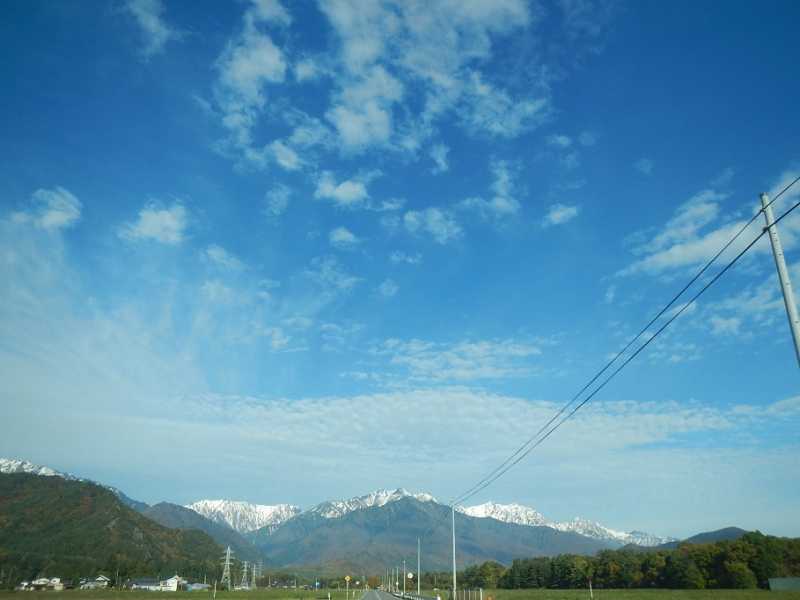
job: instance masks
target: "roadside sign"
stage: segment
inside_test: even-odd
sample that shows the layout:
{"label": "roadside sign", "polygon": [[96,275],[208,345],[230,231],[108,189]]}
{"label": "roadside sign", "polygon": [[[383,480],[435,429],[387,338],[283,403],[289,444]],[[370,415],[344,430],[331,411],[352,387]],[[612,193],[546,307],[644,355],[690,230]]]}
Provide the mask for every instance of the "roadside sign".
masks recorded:
{"label": "roadside sign", "polygon": [[345,576],[345,581],[349,583],[349,582],[351,579],[352,578],[348,575]]}

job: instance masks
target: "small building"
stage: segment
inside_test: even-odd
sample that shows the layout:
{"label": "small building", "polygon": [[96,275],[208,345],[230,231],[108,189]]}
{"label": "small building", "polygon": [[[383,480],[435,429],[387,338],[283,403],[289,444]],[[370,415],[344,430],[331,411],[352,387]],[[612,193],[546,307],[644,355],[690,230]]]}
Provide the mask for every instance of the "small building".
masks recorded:
{"label": "small building", "polygon": [[160,591],[176,592],[184,586],[188,582],[177,574],[172,577],[166,580],[160,581]]}
{"label": "small building", "polygon": [[31,583],[27,581],[21,581],[15,588],[16,591],[26,591],[32,588],[30,588]]}
{"label": "small building", "polygon": [[106,589],[110,584],[111,580],[104,575],[100,575],[93,579],[89,578],[81,579],[80,584],[80,589],[86,590],[97,589]]}
{"label": "small building", "polygon": [[63,591],[65,586],[64,585],[60,578],[57,577],[51,578],[47,588],[56,591]]}
{"label": "small building", "polygon": [[45,590],[49,587],[50,583],[50,579],[45,577],[41,577],[32,581],[29,586],[29,589],[36,590]]}
{"label": "small building", "polygon": [[782,578],[772,578],[768,579],[770,591],[800,591],[800,577],[784,577]]}
{"label": "small building", "polygon": [[131,590],[154,591],[161,591],[160,582],[156,579],[135,579],[130,581],[129,584]]}
{"label": "small building", "polygon": [[207,591],[211,588],[210,584],[200,583],[191,583],[186,585],[186,591]]}

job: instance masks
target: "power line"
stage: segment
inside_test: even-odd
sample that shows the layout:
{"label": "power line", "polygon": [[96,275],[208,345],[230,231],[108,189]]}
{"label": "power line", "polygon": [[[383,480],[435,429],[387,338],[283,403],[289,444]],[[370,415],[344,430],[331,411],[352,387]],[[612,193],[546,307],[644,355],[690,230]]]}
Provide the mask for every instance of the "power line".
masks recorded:
{"label": "power line", "polygon": [[[472,495],[472,491],[516,458],[525,448],[560,416],[595,382],[649,329],[651,325],[667,312],[684,293],[692,286],[765,210],[765,206],[759,209],[748,222],[743,225],[737,232],[691,279],[618,353],[600,370],[546,423],[530,438],[502,463],[472,487],[461,494],[461,496],[468,494]],[[796,183],[800,180],[800,175],[783,189],[766,205],[770,206]],[[460,497],[452,502],[462,501]]]}
{"label": "power line", "polygon": [[[586,384],[530,438],[497,467],[477,483],[453,500],[451,504],[460,503],[473,496],[487,487],[529,454],[597,393],[620,371],[698,298],[703,293],[738,261],[766,232],[766,228],[713,278],[688,302],[678,311],[651,337],[627,359],[598,387],[550,430],[546,430],[629,349],[650,327],[654,323],[668,311],[675,303],[741,235],[759,216],[765,209],[776,201],[800,180],[800,175],[788,184],[766,205],[760,208],[737,232],[659,312]],[[796,204],[772,223],[776,224],[797,208]],[[544,437],[536,441],[546,431]]]}

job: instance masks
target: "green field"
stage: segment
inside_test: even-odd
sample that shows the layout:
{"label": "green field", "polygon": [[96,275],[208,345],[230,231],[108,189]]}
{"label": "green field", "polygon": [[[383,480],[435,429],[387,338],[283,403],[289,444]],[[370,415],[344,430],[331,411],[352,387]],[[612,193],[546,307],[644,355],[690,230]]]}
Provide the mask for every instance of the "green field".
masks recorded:
{"label": "green field", "polygon": [[[800,600],[800,592],[770,592],[762,590],[601,590],[594,590],[594,599],[599,600],[609,599],[632,600],[766,600],[773,598],[784,600]],[[175,598],[185,600],[192,598],[199,600],[207,600],[212,596],[208,592],[181,592],[173,593],[117,591],[90,591],[70,590],[61,592],[0,592],[0,600],[20,599],[38,600],[147,600]],[[585,600],[589,598],[588,590],[531,590],[484,590],[484,600]],[[319,592],[289,589],[274,589],[249,592],[217,592],[217,600],[327,600],[327,591]],[[331,600],[346,600],[345,593],[334,590],[331,594]]]}

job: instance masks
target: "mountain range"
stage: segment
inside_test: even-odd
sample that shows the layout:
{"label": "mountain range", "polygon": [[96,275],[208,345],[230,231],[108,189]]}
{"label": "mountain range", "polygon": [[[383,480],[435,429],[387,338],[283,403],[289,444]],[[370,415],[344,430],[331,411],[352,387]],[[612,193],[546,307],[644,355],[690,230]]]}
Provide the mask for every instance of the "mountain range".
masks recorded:
{"label": "mountain range", "polygon": [[[227,500],[199,500],[186,506],[163,502],[152,506],[133,500],[115,488],[104,486],[122,503],[162,526],[183,531],[200,530],[222,547],[230,546],[239,559],[251,561],[262,560],[270,567],[318,566],[326,568],[367,568],[413,555],[416,550],[416,536],[424,538],[426,569],[447,568],[451,561],[449,540],[451,509],[430,494],[409,492],[403,489],[381,490],[349,499],[323,502],[304,511],[290,504],[257,504]],[[637,531],[622,532],[589,520],[577,518],[566,522],[551,521],[533,508],[520,505],[488,502],[477,506],[457,507],[455,516],[459,563],[468,564],[488,560],[507,562],[515,558],[565,553],[592,554],[599,550],[625,547],[664,549],[677,546],[677,540]],[[23,473],[92,484],[89,480],[20,460],[0,459],[0,473]],[[727,535],[737,536],[743,530],[732,528]]]}

